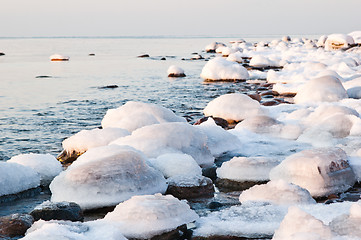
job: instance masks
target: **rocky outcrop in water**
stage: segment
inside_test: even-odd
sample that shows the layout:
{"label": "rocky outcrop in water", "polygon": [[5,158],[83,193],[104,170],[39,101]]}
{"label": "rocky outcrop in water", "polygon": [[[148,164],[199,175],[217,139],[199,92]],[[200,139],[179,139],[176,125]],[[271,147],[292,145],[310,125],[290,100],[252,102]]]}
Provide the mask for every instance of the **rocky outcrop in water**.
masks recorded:
{"label": "rocky outcrop in water", "polygon": [[47,220],[45,221],[54,220],[60,220],[79,221],[83,221],[84,217],[83,218],[83,213],[79,205],[73,202],[53,202],[47,201],[37,206],[34,210],[30,212],[30,214],[36,221],[40,219]]}

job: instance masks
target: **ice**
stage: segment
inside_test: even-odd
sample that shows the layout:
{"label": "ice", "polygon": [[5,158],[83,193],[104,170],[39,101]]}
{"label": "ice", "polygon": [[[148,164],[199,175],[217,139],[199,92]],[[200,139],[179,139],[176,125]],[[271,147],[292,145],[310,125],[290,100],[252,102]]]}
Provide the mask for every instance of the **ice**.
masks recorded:
{"label": "ice", "polygon": [[348,238],[355,237],[361,239],[361,231],[360,227],[361,223],[361,202],[358,202],[351,205],[349,214],[345,214],[338,217],[333,220],[330,224],[330,226],[333,232],[337,233],[338,235],[345,236],[350,237]]}
{"label": "ice", "polygon": [[191,209],[185,201],[181,201],[170,195],[163,196],[159,194],[154,195],[136,196],[124,202],[117,205],[113,212],[108,213],[104,218],[105,221],[118,224],[117,225],[126,238],[136,238],[149,239],[154,236],[176,229],[177,227],[194,221],[198,219],[198,215]]}
{"label": "ice", "polygon": [[39,220],[33,224],[31,228],[27,230],[26,235],[23,239],[26,240],[64,240],[68,239],[77,240],[99,239],[100,240],[126,240],[126,239],[117,227],[111,224],[105,224],[101,221],[93,221],[84,223],[67,221],[51,220],[49,221]]}
{"label": "ice", "polygon": [[168,76],[173,77],[171,76],[175,77],[179,77],[183,76],[183,77],[185,76],[184,71],[183,69],[177,66],[173,65],[172,65],[168,68],[167,72]]}
{"label": "ice", "polygon": [[309,81],[300,88],[295,97],[294,100],[296,104],[307,103],[332,102],[336,102],[348,97],[346,91],[343,86],[341,82],[338,78],[334,76],[329,75],[324,77],[315,78]]}
{"label": "ice", "polygon": [[199,125],[194,126],[202,130],[207,136],[207,144],[208,148],[212,154],[212,155],[216,157],[228,152],[239,149],[242,147],[241,143],[237,137],[222,128],[222,127],[218,126],[212,118],[208,118],[208,120]]}
{"label": "ice", "polygon": [[130,101],[116,109],[109,109],[104,117],[102,121],[102,127],[105,128],[113,127],[126,129],[131,132],[143,126],[161,123],[170,122],[187,122],[184,118],[176,116],[171,110],[155,104]]}
{"label": "ice", "polygon": [[278,165],[280,161],[276,158],[264,157],[235,157],[228,161],[223,163],[221,167],[217,169],[217,177],[224,179],[227,179],[237,181],[265,181],[269,180],[269,173],[272,168]]}
{"label": "ice", "polygon": [[9,162],[4,162],[0,161],[0,196],[18,193],[29,189],[39,187],[40,183],[40,175],[34,170],[30,167],[21,165],[17,163]]}
{"label": "ice", "polygon": [[327,39],[325,42],[325,50],[329,51],[333,50],[337,50],[341,48],[345,48],[349,46],[350,45],[354,44],[354,40],[351,36],[344,34],[330,34],[332,35],[328,35]]}
{"label": "ice", "polygon": [[214,159],[207,146],[207,136],[199,129],[186,123],[163,123],[143,127],[133,132],[132,135],[118,139],[110,144],[123,145],[128,145],[143,152],[148,158],[155,158],[166,153],[184,153],[192,156],[200,166],[208,166],[213,164]]}
{"label": "ice", "polygon": [[164,154],[154,159],[149,159],[149,161],[153,167],[157,169],[162,172],[165,178],[174,177],[172,176],[181,175],[189,175],[191,176],[202,175],[202,171],[198,164],[197,163],[190,155],[186,154],[172,153],[167,153],[169,154]]}
{"label": "ice", "polygon": [[266,184],[256,185],[247,190],[243,191],[240,195],[239,200],[243,203],[247,201],[268,202],[274,204],[283,204],[287,205],[300,204],[312,204],[317,203],[312,197],[308,191],[296,185],[287,182],[283,180],[277,180],[275,181],[271,181]]}
{"label": "ice", "polygon": [[347,156],[342,149],[330,147],[332,148],[323,148],[304,150],[288,157],[276,167],[271,170],[270,175],[270,179],[273,180],[281,179],[300,186],[308,190],[313,197],[321,197],[331,194],[343,192],[353,186],[355,182],[355,176],[348,163]]}
{"label": "ice", "polygon": [[69,153],[74,152],[82,153],[92,148],[109,145],[108,144],[112,141],[125,136],[130,135],[130,132],[127,130],[119,128],[115,128],[109,127],[110,128],[98,129],[98,128],[90,130],[83,130],[70,137],[66,139],[62,142],[63,149]]}
{"label": "ice", "polygon": [[207,62],[206,64],[203,68],[201,73],[201,77],[206,80],[210,81],[229,80],[245,80],[249,78],[249,75],[247,70],[243,66],[239,64],[234,62],[228,61],[226,59],[219,57],[217,57]]}
{"label": "ice", "polygon": [[205,116],[210,116],[223,118],[229,121],[239,121],[243,120],[248,117],[259,115],[264,115],[267,111],[263,108],[261,106],[258,101],[254,100],[248,96],[244,94],[238,93],[230,93],[232,94],[227,94],[220,96],[208,103],[203,112]]}
{"label": "ice", "polygon": [[332,235],[330,228],[321,221],[306,213],[297,207],[291,206],[289,209],[287,214],[281,223],[279,228],[276,230],[274,235],[272,239],[275,240],[287,240],[291,239],[304,240],[323,240],[330,239]]}
{"label": "ice", "polygon": [[142,154],[135,150],[129,147],[111,146],[105,146],[91,149],[78,158],[68,169],[55,178],[50,185],[50,189],[52,193],[51,201],[56,202],[63,201],[76,202],[83,209],[89,209],[113,206],[135,195],[162,193],[166,191],[167,185],[165,180],[161,173],[145,164],[146,160]]}
{"label": "ice", "polygon": [[57,161],[55,157],[49,154],[35,154],[31,153],[29,154],[23,154],[12,157],[8,162],[9,163],[17,163],[31,168],[37,172],[40,176],[40,181],[41,185],[45,186],[50,184],[54,177],[58,175],[62,170],[61,162]]}

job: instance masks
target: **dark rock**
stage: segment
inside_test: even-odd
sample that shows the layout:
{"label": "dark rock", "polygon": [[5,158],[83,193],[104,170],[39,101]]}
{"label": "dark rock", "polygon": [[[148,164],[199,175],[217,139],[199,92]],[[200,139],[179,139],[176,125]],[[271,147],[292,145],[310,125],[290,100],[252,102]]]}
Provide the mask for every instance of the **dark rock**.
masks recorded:
{"label": "dark rock", "polygon": [[143,54],[143,55],[136,56],[139,58],[146,58],[151,57],[147,54]]}
{"label": "dark rock", "polygon": [[248,189],[253,186],[267,183],[267,181],[246,181],[240,182],[227,179],[225,179],[217,178],[215,184],[219,190],[223,192],[242,191]]}
{"label": "dark rock", "polygon": [[34,221],[33,217],[31,215],[25,214],[13,214],[8,216],[2,217],[0,219],[0,239],[3,239],[2,236],[7,237],[15,237],[24,236],[24,235],[28,228],[30,228]]}
{"label": "dark rock", "polygon": [[159,60],[167,60],[165,59],[167,58],[163,57]]}
{"label": "dark rock", "polygon": [[266,91],[262,92],[261,91],[260,96],[271,95],[273,96],[278,94],[278,92],[270,90]]}
{"label": "dark rock", "polygon": [[261,96],[259,94],[255,93],[251,93],[247,94],[249,97],[259,102],[261,101]]}
{"label": "dark rock", "polygon": [[170,77],[185,77],[187,76],[183,73],[179,74],[171,73],[167,76]]}
{"label": "dark rock", "polygon": [[279,96],[286,97],[290,97],[291,98],[297,95],[295,94],[297,93],[281,93],[283,94],[279,94]]}
{"label": "dark rock", "polygon": [[200,60],[204,59],[204,57],[198,54],[196,55],[194,55],[194,56],[189,59],[191,60]]}
{"label": "dark rock", "polygon": [[40,76],[36,76],[36,78],[52,78],[52,76],[44,75],[38,75]]}
{"label": "dark rock", "polygon": [[[187,226],[184,224],[173,230],[159,235],[154,236],[151,238],[148,239],[150,240],[178,240],[191,239],[186,237],[188,234]],[[132,240],[143,240],[145,239],[129,238],[127,239]]]}
{"label": "dark rock", "polygon": [[94,53],[90,53],[87,55],[91,56],[95,56],[95,54]]}
{"label": "dark rock", "polygon": [[202,168],[202,175],[209,178],[213,181],[215,181],[217,179],[217,175],[216,172],[217,166],[210,166],[212,167]]}
{"label": "dark rock", "polygon": [[278,101],[274,100],[270,100],[268,101],[262,102],[261,105],[266,106],[273,106],[278,105],[281,103]]}
{"label": "dark rock", "polygon": [[[249,238],[233,236],[225,236],[215,235],[213,236],[204,237],[198,236],[192,237],[192,240],[252,240]],[[266,238],[269,239],[271,238]]]}
{"label": "dark rock", "polygon": [[117,85],[109,85],[105,86],[97,87],[100,89],[114,89],[120,87]]}
{"label": "dark rock", "polygon": [[168,179],[168,188],[165,194],[170,194],[180,199],[189,199],[201,197],[213,197],[214,192],[214,188],[212,180],[206,177],[202,176],[191,177],[187,176],[177,176]]}
{"label": "dark rock", "polygon": [[[228,129],[229,126],[227,120],[226,120],[222,118],[216,117],[212,117],[216,124],[216,125],[220,126],[225,129]],[[195,125],[199,125],[204,122],[208,120],[209,117],[204,117],[200,119],[195,123],[193,124]]]}
{"label": "dark rock", "polygon": [[83,154],[83,152],[81,153],[76,151],[68,152],[65,150],[64,150],[57,156],[57,160],[61,162],[64,165],[68,165],[75,161],[79,156]]}
{"label": "dark rock", "polygon": [[208,204],[208,208],[212,210],[216,210],[224,206],[222,205],[224,204],[222,204],[218,202],[213,201]]}
{"label": "dark rock", "polygon": [[5,54],[6,53],[0,52],[0,56],[4,56]]}
{"label": "dark rock", "polygon": [[263,83],[259,86],[262,87],[269,88],[273,86],[273,83]]}
{"label": "dark rock", "polygon": [[84,218],[83,213],[79,205],[73,202],[53,202],[47,201],[37,206],[34,210],[30,212],[30,214],[36,221],[40,219],[47,221],[52,220],[60,220],[79,221],[83,221]]}

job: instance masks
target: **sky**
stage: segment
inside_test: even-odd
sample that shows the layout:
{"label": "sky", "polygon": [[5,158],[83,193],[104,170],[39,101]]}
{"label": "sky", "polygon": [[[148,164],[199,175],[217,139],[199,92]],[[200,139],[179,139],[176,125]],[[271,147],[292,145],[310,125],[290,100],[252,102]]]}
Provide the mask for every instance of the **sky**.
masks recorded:
{"label": "sky", "polygon": [[244,0],[55,0],[0,0],[0,37],[46,37],[63,36],[68,37],[81,36],[216,36],[285,34],[290,35],[299,34],[318,35],[336,33],[347,33],[357,30],[361,30],[361,0]]}

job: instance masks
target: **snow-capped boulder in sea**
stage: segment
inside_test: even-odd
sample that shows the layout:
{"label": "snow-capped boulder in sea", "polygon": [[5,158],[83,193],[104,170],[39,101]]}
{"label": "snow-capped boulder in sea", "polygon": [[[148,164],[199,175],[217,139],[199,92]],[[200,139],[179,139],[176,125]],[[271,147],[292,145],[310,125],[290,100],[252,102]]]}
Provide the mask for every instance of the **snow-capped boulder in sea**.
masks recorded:
{"label": "snow-capped boulder in sea", "polygon": [[217,178],[216,185],[220,188],[226,190],[243,190],[251,187],[257,184],[261,184],[266,183],[269,179],[269,174],[270,170],[279,164],[279,160],[274,158],[258,157],[235,157],[228,161],[223,163],[221,167],[216,170],[218,179]]}
{"label": "snow-capped boulder in sea", "polygon": [[258,115],[264,115],[266,112],[261,106],[259,102],[255,100],[244,94],[238,93],[230,93],[232,94],[227,94],[220,96],[208,103],[203,112],[205,116],[219,117],[225,119],[229,122],[238,122],[250,117]]}
{"label": "snow-capped boulder in sea", "polygon": [[70,57],[68,56],[66,56],[58,54],[54,54],[49,57],[51,61],[69,61]]}
{"label": "snow-capped boulder in sea", "polygon": [[201,73],[201,77],[207,81],[230,81],[245,80],[249,78],[248,70],[238,63],[232,62],[220,57],[217,57],[207,62],[207,63],[203,68]]}
{"label": "snow-capped boulder in sea", "polygon": [[341,48],[346,48],[355,43],[353,38],[349,35],[343,34],[332,34],[328,36],[326,41],[325,42],[325,50],[329,51],[343,49]]}
{"label": "snow-capped boulder in sea", "polygon": [[272,240],[288,240],[292,239],[303,240],[327,240],[331,239],[332,234],[330,228],[323,223],[323,222],[319,220],[295,206],[291,206],[288,211],[287,215],[284,218],[279,227],[275,232]]}
{"label": "snow-capped boulder in sea", "polygon": [[[132,239],[153,239],[153,237],[175,230],[182,226],[198,219],[198,215],[192,210],[190,208],[186,202],[181,201],[170,195],[163,196],[159,193],[154,195],[135,196],[128,200],[117,205],[113,212],[108,213],[104,218],[104,221],[117,226],[124,235],[126,237]],[[179,236],[175,236],[174,239],[178,239]]]}
{"label": "snow-capped boulder in sea", "polygon": [[268,202],[274,204],[283,204],[287,205],[302,204],[312,204],[316,202],[307,190],[300,187],[291,183],[289,183],[283,180],[277,180],[275,181],[271,181],[266,184],[258,185],[254,186],[247,190],[243,191],[240,195],[239,200],[243,203],[247,201]]}
{"label": "snow-capped boulder in sea", "polygon": [[130,132],[127,130],[119,128],[115,128],[109,127],[110,128],[98,129],[98,128],[90,130],[83,130],[68,138],[63,141],[62,144],[64,151],[58,156],[58,160],[63,163],[69,163],[74,161],[79,156],[88,150],[92,148],[109,145],[108,144],[112,141],[125,136],[130,135]]}
{"label": "snow-capped boulder in sea", "polygon": [[219,42],[213,42],[209,44],[205,47],[205,51],[208,53],[215,53],[218,48],[222,47],[226,47],[227,46],[223,43]]}
{"label": "snow-capped boulder in sea", "polygon": [[348,97],[346,91],[341,82],[337,77],[328,75],[317,78],[311,79],[298,90],[297,95],[293,98],[296,104],[308,103],[312,104],[322,102],[336,102]]}
{"label": "snow-capped boulder in sea", "polygon": [[32,153],[28,154],[23,154],[12,157],[8,162],[9,163],[17,163],[31,168],[37,172],[40,176],[40,183],[42,186],[46,186],[50,184],[54,177],[58,175],[62,170],[62,168],[61,164],[57,161],[55,157],[49,154],[35,154]]}
{"label": "snow-capped boulder in sea", "polygon": [[187,122],[184,118],[176,116],[171,110],[155,104],[130,101],[116,109],[109,109],[103,119],[101,123],[103,128],[115,127],[116,128],[122,128],[126,129],[131,132],[141,127],[154,124],[169,122]]}
{"label": "snow-capped boulder in sea", "polygon": [[253,67],[261,68],[274,67],[280,67],[280,64],[262,55],[254,55],[250,61],[249,65]]}
{"label": "snow-capped boulder in sea", "polygon": [[134,149],[126,146],[122,147],[113,145],[90,149],[80,157],[65,171],[55,178],[50,185],[50,189],[52,193],[51,200],[55,202],[62,201],[74,202],[80,205],[82,209],[89,209],[100,208],[108,206],[113,206],[136,195],[160,193],[164,193],[167,187],[166,182],[161,173],[146,164],[146,160],[143,155]]}
{"label": "snow-capped boulder in sea", "polygon": [[182,153],[190,155],[202,167],[213,165],[214,159],[207,146],[207,136],[200,130],[194,126],[190,125],[187,123],[163,123],[143,127],[136,130],[131,135],[114,141],[110,144],[119,145],[127,145],[141,151],[149,158],[156,158],[161,155],[168,153]]}
{"label": "snow-capped boulder in sea", "polygon": [[270,171],[270,180],[275,180],[282,179],[286,181],[297,185],[308,190],[313,197],[323,197],[332,194],[344,192],[355,184],[355,175],[349,165],[346,154],[342,149],[336,148],[317,148],[315,149],[304,150],[288,157],[277,166]]}
{"label": "snow-capped boulder in sea", "polygon": [[184,77],[186,76],[183,69],[177,66],[173,65],[172,65],[168,68],[167,73],[168,73],[168,77]]}
{"label": "snow-capped boulder in sea", "polygon": [[229,55],[226,60],[229,61],[233,62],[242,63],[244,62],[243,57],[247,57],[246,56],[244,53],[237,51],[237,52],[229,54]]}

